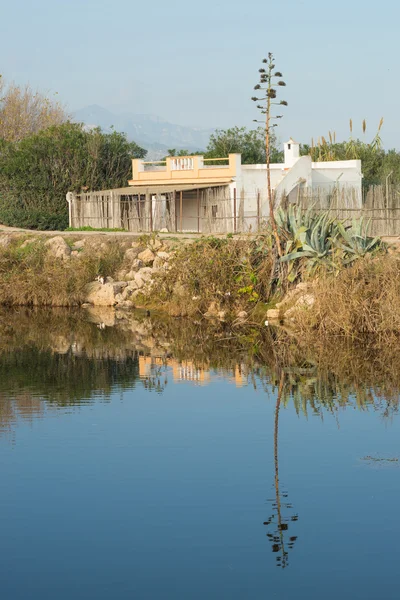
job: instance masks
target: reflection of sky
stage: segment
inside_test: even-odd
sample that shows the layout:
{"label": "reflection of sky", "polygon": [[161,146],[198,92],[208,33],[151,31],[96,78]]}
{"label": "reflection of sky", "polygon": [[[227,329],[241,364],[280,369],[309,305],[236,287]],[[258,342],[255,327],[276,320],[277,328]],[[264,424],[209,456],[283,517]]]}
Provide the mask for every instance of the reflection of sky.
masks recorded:
{"label": "reflection of sky", "polygon": [[227,598],[332,599],[397,598],[397,560],[399,471],[394,467],[372,468],[360,459],[366,455],[398,456],[399,420],[383,421],[377,412],[348,409],[340,412],[339,424],[334,416],[299,418],[291,405],[280,410],[279,431],[280,484],[299,517],[295,530],[298,538],[290,556],[288,569],[277,569],[263,523],[270,514],[269,498],[273,497],[274,472],[273,439],[275,396],[249,386],[240,388],[219,378],[205,387],[170,383],[161,394],[149,394],[143,386],[113,393],[110,400],[60,410],[59,418],[48,418],[46,413],[32,422],[17,421],[12,445],[7,437],[0,438],[2,484],[0,519],[1,580],[3,597],[15,600],[38,597],[115,599],[136,598]]}

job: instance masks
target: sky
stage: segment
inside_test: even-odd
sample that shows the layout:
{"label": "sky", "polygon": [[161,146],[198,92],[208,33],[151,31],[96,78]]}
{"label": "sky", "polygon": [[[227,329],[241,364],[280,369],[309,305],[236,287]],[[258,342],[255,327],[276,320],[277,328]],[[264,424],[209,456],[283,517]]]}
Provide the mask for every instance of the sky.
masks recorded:
{"label": "sky", "polygon": [[236,125],[253,126],[258,115],[251,98],[263,57],[270,51],[276,56],[276,68],[282,71],[287,85],[280,97],[289,102],[277,132],[282,141],[290,136],[304,143],[335,130],[338,139],[348,138],[349,118],[353,118],[355,135],[361,135],[361,120],[367,120],[366,142],[374,136],[381,116],[385,120],[381,135],[386,147],[400,148],[398,98],[400,90],[398,36],[400,4],[397,0],[319,0],[255,0],[245,2],[236,0],[151,0],[112,0],[22,0],[12,2],[0,0],[0,72],[6,80],[21,84],[28,83],[42,91],[57,95],[70,111],[94,104],[119,112],[155,114],[173,123],[204,128],[225,128]]}

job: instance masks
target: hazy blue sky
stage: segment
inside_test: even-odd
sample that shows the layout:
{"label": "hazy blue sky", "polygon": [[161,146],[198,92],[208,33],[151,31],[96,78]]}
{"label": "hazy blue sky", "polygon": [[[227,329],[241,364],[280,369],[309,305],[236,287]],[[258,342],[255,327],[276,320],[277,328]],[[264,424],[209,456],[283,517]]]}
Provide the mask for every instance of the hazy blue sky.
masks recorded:
{"label": "hazy blue sky", "polygon": [[283,72],[287,85],[284,96],[289,103],[279,129],[280,138],[291,136],[305,142],[332,129],[340,135],[347,135],[349,116],[361,128],[361,119],[366,118],[370,137],[374,132],[381,116],[385,118],[383,136],[386,146],[399,146],[399,33],[400,2],[393,0],[318,0],[255,0],[244,2],[221,0],[140,1],[116,0],[22,0],[11,2],[0,0],[0,72],[19,83],[29,82],[40,89],[56,91],[72,111],[90,104],[98,104],[115,110],[156,114],[178,124],[206,127],[225,127],[237,124],[251,125],[257,115],[251,101],[261,59],[269,50],[275,53],[277,67]]}

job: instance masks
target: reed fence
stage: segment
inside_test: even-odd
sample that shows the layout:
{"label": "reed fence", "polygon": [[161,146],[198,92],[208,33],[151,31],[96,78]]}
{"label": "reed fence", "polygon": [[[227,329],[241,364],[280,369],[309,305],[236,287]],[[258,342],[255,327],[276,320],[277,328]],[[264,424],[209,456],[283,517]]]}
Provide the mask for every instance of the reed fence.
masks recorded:
{"label": "reed fence", "polygon": [[[96,229],[110,229],[117,228],[132,232],[148,232],[164,230],[171,232],[178,232],[182,231],[203,233],[256,232],[265,227],[268,216],[267,204],[265,200],[265,190],[255,190],[252,194],[241,191],[231,191],[226,187],[208,187],[203,189],[177,190],[160,193],[148,191],[141,193],[132,193],[131,188],[78,194],[68,194],[71,227],[78,228],[90,226]],[[294,203],[304,210],[308,209],[318,212],[326,212],[348,223],[362,217],[370,222],[370,234],[384,236],[400,236],[400,186],[375,185],[364,189],[361,199],[357,190],[351,188],[329,191],[322,189],[300,190]],[[290,201],[286,198],[280,201],[284,205]]]}

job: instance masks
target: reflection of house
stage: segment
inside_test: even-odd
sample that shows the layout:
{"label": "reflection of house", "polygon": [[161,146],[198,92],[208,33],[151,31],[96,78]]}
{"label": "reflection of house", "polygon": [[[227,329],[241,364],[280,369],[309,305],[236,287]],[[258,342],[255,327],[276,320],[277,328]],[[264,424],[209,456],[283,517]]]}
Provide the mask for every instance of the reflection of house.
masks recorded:
{"label": "reflection of house", "polygon": [[[196,366],[192,361],[186,361],[180,362],[173,358],[148,356],[141,356],[139,358],[139,374],[141,378],[146,379],[154,377],[158,377],[162,374],[163,376],[167,374],[168,370],[172,370],[173,381],[176,383],[181,382],[187,382],[199,385],[205,385],[211,382],[213,378],[213,374],[208,368]],[[248,384],[248,378],[246,370],[243,366],[236,365],[234,373],[228,375],[227,379],[238,387],[241,387]],[[215,378],[219,377],[219,373],[215,373]]]}
{"label": "reflection of house", "polygon": [[[120,227],[132,231],[148,231],[165,229],[169,231],[212,232],[244,231],[257,228],[269,213],[267,197],[266,174],[266,164],[242,165],[240,154],[230,154],[228,158],[206,159],[202,156],[169,157],[164,161],[148,162],[138,159],[132,160],[132,177],[127,188],[78,195],[68,194],[71,226]],[[284,163],[271,165],[271,183],[277,201],[284,199],[294,202],[301,198],[312,204],[317,197],[321,205],[334,201],[355,208],[361,205],[361,161],[356,160],[313,163],[310,156],[300,156],[300,145],[291,138],[284,146]]]}

